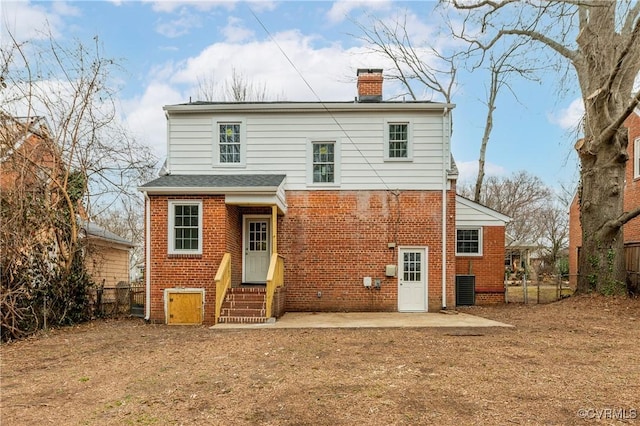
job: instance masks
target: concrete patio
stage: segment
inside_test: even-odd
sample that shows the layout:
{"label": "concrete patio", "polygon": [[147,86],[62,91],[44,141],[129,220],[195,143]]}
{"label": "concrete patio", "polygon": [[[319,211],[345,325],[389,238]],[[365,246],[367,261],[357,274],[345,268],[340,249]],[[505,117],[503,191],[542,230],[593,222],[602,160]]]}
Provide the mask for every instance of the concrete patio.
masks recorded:
{"label": "concrete patio", "polygon": [[321,313],[289,312],[274,322],[253,324],[218,324],[210,328],[215,329],[262,328],[390,328],[412,328],[445,327],[453,328],[460,327],[514,327],[511,325],[459,312],[439,313],[413,313],[383,312],[351,312]]}

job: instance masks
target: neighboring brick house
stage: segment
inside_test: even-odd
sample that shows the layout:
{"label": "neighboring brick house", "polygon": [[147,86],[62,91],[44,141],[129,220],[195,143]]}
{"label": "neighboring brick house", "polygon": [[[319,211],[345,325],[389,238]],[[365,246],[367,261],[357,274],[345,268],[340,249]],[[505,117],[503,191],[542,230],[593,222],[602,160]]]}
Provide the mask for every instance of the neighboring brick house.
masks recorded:
{"label": "neighboring brick house", "polygon": [[[64,169],[64,164],[49,133],[47,122],[43,117],[22,118],[0,114],[0,191],[6,195],[19,191],[34,193],[41,198],[43,203],[51,202],[52,189],[43,191],[42,186],[51,185],[51,176],[60,175]],[[119,281],[129,282],[129,251],[134,246],[131,242],[88,221],[84,207],[79,204],[76,209],[80,219],[78,223],[81,238],[86,238],[85,253],[85,264],[94,283],[114,288]],[[49,235],[46,231],[41,235]]]}
{"label": "neighboring brick house", "polygon": [[[382,70],[358,70],[358,99],[350,102],[284,102],[220,103],[202,102],[165,106],[168,130],[166,174],[140,187],[145,194],[147,319],[155,322],[212,324],[218,321],[262,321],[286,311],[373,311],[432,312],[455,307],[456,241],[456,167],[450,153],[451,105],[426,101],[382,102]],[[504,233],[488,228],[483,232],[485,252],[471,261],[483,272],[482,260],[493,259],[494,249],[487,241],[497,234],[503,250],[495,266],[502,286]],[[255,292],[264,301],[256,307],[238,300],[253,298]],[[481,279],[483,289],[496,289]],[[250,284],[266,285],[266,290]],[[473,239],[473,232],[463,235]]]}
{"label": "neighboring brick house", "polygon": [[[624,211],[629,211],[640,206],[640,110],[636,109],[625,121],[625,126],[628,130],[628,145],[627,149],[629,160],[626,165],[624,195]],[[575,196],[570,207],[569,226],[569,257],[570,285],[575,289],[577,285],[578,269],[578,251],[582,244],[582,229],[580,223],[580,214],[577,196]],[[626,249],[631,254],[631,247],[640,246],[640,217],[636,217],[623,226],[623,237]],[[628,268],[630,263],[639,264],[638,259],[628,259],[627,264]],[[634,248],[632,253],[639,253],[640,249]]]}

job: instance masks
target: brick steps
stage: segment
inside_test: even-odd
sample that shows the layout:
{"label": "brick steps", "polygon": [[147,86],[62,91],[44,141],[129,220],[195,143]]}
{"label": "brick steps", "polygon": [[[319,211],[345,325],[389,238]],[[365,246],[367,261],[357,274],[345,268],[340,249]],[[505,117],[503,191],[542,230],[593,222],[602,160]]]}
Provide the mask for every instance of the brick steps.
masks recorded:
{"label": "brick steps", "polygon": [[218,320],[219,323],[263,323],[267,321],[266,312],[266,289],[263,287],[242,287],[238,288],[232,288],[228,290],[221,308],[221,314]]}

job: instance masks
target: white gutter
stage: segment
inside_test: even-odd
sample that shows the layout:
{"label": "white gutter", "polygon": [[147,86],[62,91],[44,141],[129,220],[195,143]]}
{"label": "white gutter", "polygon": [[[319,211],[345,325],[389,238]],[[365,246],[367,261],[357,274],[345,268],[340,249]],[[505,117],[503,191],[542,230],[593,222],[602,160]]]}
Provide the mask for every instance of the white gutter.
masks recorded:
{"label": "white gutter", "polygon": [[151,233],[150,228],[151,224],[150,213],[150,200],[146,191],[143,191],[145,202],[145,320],[150,321],[151,285]]}
{"label": "white gutter", "polygon": [[447,297],[446,293],[447,275],[447,221],[446,217],[447,213],[447,166],[447,148],[448,130],[447,128],[448,108],[445,106],[442,119],[443,134],[442,153],[442,185],[442,248],[442,270],[441,274],[442,282],[442,308],[443,310],[447,309]]}

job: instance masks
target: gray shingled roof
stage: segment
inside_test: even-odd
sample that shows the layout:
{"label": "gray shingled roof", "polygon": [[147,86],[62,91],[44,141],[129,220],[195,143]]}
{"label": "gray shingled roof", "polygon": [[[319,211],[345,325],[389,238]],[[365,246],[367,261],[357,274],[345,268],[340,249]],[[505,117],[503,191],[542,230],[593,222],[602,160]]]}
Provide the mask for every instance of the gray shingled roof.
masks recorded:
{"label": "gray shingled roof", "polygon": [[243,175],[170,175],[162,176],[141,186],[140,189],[151,188],[217,188],[258,187],[278,187],[283,181],[286,175],[256,174],[247,174]]}
{"label": "gray shingled roof", "polygon": [[130,247],[134,247],[134,244],[130,241],[93,223],[84,221],[80,221],[80,226],[84,229],[88,236],[99,238],[108,241],[115,243],[121,244]]}

